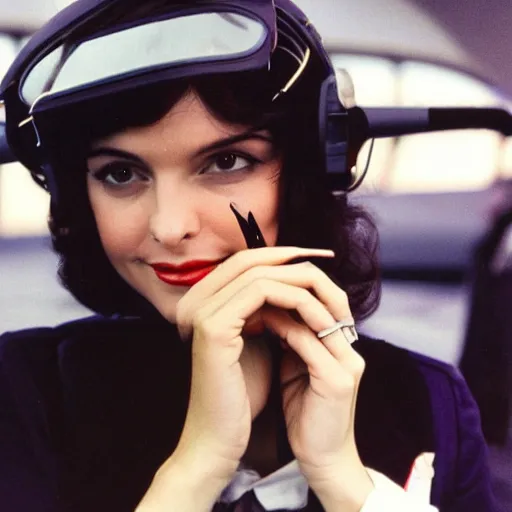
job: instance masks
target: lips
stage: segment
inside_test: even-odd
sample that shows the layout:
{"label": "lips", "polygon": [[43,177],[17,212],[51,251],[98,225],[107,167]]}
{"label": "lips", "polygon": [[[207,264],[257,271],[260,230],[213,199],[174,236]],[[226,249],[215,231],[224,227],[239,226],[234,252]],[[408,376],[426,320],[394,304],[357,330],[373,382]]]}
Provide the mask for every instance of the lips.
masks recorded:
{"label": "lips", "polygon": [[162,281],[168,284],[176,286],[192,286],[204,278],[218,266],[223,260],[212,261],[200,260],[195,261],[189,261],[179,265],[174,265],[166,263],[156,263],[151,265],[157,277]]}

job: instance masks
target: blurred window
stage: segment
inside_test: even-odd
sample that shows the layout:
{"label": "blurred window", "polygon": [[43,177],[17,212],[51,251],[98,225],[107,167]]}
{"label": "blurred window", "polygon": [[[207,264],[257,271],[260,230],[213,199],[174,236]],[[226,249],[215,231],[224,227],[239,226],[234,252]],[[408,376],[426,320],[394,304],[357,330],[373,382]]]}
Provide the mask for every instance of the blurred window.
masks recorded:
{"label": "blurred window", "polygon": [[[13,236],[38,235],[45,232],[48,213],[49,200],[47,194],[35,185],[26,169],[19,164],[0,165],[0,236]],[[20,40],[7,34],[0,34],[0,69],[1,77],[5,74],[20,48]],[[2,120],[4,116],[3,109],[0,109]]]}
{"label": "blurred window", "polygon": [[34,236],[47,233],[47,220],[49,209],[49,195],[34,183],[27,170],[21,164],[13,163],[1,167],[0,174],[0,236]]}
{"label": "blurred window", "polygon": [[3,77],[16,56],[18,49],[18,41],[14,38],[7,34],[0,34],[0,76]]}
{"label": "blurred window", "polygon": [[[512,137],[502,140],[502,150],[500,154],[499,163],[499,168],[501,177],[504,178],[512,179]],[[509,112],[512,112],[512,101],[507,104]]]}
{"label": "blurred window", "polygon": [[[415,135],[393,140],[376,140],[368,174],[362,189],[369,192],[442,192],[476,190],[488,187],[496,178],[511,175],[512,159],[512,143],[497,133],[483,130],[464,130],[441,133]],[[494,106],[507,107],[502,97],[490,86],[473,77],[458,71],[432,64],[410,61],[399,62],[386,58],[352,55],[333,55],[333,62],[336,67],[345,68],[353,78],[357,103],[366,106]],[[369,143],[360,152],[358,167],[363,168],[368,158]]]}

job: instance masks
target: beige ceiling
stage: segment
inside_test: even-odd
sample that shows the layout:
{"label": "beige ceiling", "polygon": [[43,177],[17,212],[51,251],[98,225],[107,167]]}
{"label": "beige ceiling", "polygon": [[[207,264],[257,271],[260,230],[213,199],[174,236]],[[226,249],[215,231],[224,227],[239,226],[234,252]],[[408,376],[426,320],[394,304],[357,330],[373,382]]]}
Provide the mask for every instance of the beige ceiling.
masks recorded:
{"label": "beige ceiling", "polygon": [[[349,51],[392,55],[400,58],[409,57],[430,61],[439,62],[485,77],[490,81],[495,81],[496,77],[491,67],[483,65],[484,61],[468,51],[468,45],[460,43],[461,38],[456,39],[454,31],[449,30],[450,24],[437,21],[443,15],[440,9],[428,11],[414,0],[295,0],[308,14],[324,38],[328,48]],[[0,28],[12,30],[26,30],[31,31],[38,27],[60,8],[71,0],[0,0]],[[443,0],[444,7],[451,4],[459,6],[459,0]],[[479,1],[485,7],[485,0],[467,0],[478,6]],[[505,82],[504,87],[512,91],[512,86]],[[429,7],[438,3],[432,0]],[[512,2],[506,2],[512,6]]]}
{"label": "beige ceiling", "polygon": [[481,70],[462,46],[455,41],[446,30],[432,20],[422,9],[406,0],[294,0],[309,16],[323,37],[326,44],[330,49],[391,55],[401,58],[413,58],[443,63],[479,74]]}

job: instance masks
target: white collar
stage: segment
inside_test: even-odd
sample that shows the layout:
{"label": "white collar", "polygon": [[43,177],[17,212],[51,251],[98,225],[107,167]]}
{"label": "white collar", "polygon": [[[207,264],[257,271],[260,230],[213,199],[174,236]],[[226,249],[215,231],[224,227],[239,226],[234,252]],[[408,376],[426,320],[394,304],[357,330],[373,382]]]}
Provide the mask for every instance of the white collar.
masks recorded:
{"label": "white collar", "polygon": [[280,509],[299,510],[307,505],[309,488],[306,480],[300,471],[297,460],[293,461],[263,478],[255,471],[240,464],[231,482],[221,495],[219,501],[225,503],[231,503],[239,499],[248,491],[253,490],[258,500],[267,511],[271,511]]}

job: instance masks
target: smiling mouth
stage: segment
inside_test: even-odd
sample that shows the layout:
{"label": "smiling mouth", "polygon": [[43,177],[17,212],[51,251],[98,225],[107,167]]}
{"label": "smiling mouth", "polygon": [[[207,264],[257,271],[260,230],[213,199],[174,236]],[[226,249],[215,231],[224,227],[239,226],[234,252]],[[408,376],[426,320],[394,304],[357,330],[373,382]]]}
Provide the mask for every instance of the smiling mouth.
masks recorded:
{"label": "smiling mouth", "polygon": [[217,267],[223,260],[216,261],[197,261],[187,262],[181,265],[172,265],[164,263],[159,263],[150,265],[159,279],[167,284],[175,286],[192,286],[203,279]]}

